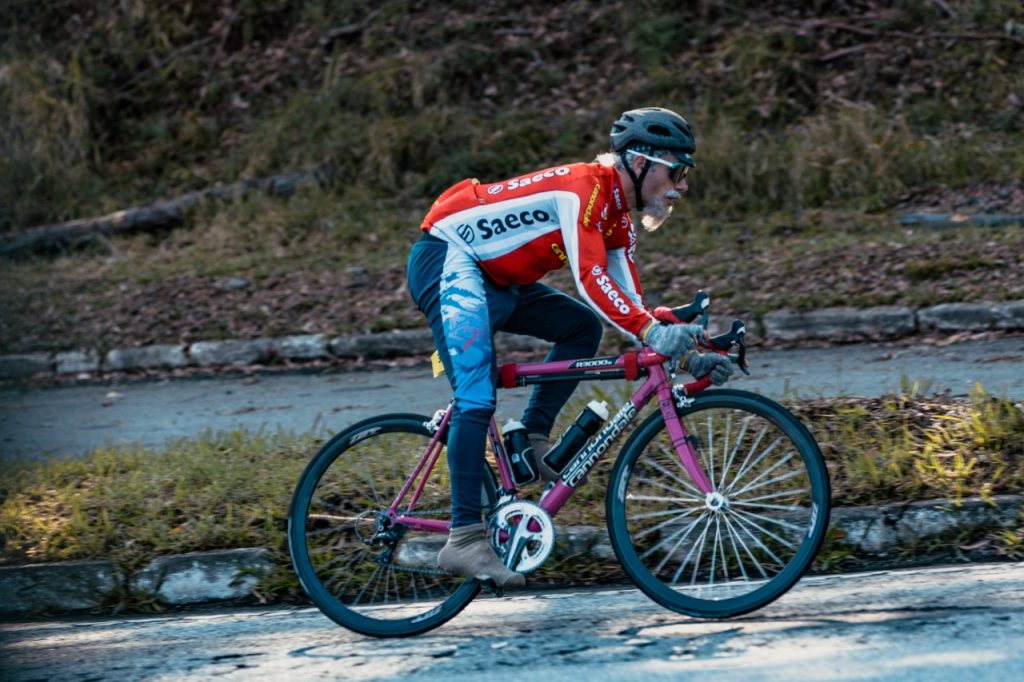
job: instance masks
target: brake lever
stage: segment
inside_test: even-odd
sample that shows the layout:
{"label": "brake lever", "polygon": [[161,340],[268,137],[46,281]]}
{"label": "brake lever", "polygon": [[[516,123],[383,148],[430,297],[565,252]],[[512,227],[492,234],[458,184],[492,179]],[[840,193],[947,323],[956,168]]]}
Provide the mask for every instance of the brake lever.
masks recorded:
{"label": "brake lever", "polygon": [[746,359],[745,330],[744,328],[744,332],[739,334],[737,342],[738,350],[736,363],[737,365],[745,375],[750,376]]}
{"label": "brake lever", "polygon": [[690,304],[671,309],[672,314],[679,320],[684,323],[692,323],[696,318],[700,317],[702,327],[707,328],[708,318],[708,309],[710,301],[709,295],[702,290],[699,290]]}
{"label": "brake lever", "polygon": [[746,355],[745,336],[746,330],[745,323],[741,320],[737,319],[733,321],[730,331],[708,339],[708,346],[711,348],[720,352],[727,352],[734,346],[738,346],[738,352],[735,357],[735,362],[745,374],[749,375],[748,366],[746,360]]}

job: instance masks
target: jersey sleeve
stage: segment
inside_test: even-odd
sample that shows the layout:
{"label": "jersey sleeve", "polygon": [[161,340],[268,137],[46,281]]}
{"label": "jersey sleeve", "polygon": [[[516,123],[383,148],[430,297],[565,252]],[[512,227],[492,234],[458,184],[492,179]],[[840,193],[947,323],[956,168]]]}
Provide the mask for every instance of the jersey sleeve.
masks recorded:
{"label": "jersey sleeve", "polygon": [[606,250],[606,244],[595,216],[604,208],[600,204],[603,195],[599,184],[595,184],[581,215],[575,220],[562,222],[562,234],[570,267],[579,293],[583,300],[623,333],[636,337],[654,318],[644,305],[640,285],[626,249]]}
{"label": "jersey sleeve", "polygon": [[626,248],[617,248],[615,249],[608,249],[607,254],[608,264],[607,268],[609,273],[619,286],[635,305],[650,312],[650,308],[644,301],[642,290],[634,262],[629,256]]}

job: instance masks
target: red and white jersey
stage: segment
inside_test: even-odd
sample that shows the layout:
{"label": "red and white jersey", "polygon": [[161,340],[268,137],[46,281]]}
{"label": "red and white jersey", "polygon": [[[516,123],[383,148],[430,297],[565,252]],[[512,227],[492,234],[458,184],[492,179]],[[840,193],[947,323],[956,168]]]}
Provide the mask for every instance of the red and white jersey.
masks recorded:
{"label": "red and white jersey", "polygon": [[596,163],[579,163],[552,168],[488,185],[469,178],[449,188],[437,199],[422,224],[422,229],[473,256],[484,273],[498,285],[527,284],[541,279],[546,273],[569,265],[581,298],[623,332],[636,336],[654,318],[644,301],[634,262],[636,230],[629,216],[616,169]]}

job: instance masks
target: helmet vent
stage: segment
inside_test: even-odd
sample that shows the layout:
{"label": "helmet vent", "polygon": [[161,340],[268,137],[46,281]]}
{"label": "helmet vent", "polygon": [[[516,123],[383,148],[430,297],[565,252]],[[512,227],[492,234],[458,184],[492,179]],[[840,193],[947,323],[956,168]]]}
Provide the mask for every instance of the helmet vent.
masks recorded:
{"label": "helmet vent", "polygon": [[671,131],[667,128],[661,125],[652,125],[647,128],[648,131],[653,134],[662,137],[671,137]]}

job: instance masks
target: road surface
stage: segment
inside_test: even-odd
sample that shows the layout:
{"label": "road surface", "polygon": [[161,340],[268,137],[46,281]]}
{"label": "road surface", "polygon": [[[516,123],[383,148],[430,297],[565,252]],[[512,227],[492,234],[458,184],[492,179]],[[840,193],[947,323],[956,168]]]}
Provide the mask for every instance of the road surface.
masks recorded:
{"label": "road surface", "polygon": [[[14,387],[0,388],[0,454],[22,454],[33,457],[48,453],[73,456],[107,444],[133,442],[156,448],[171,438],[196,436],[202,429],[268,428],[302,432],[323,428],[332,433],[367,416],[398,411],[430,414],[447,403],[451,392],[444,378],[433,379],[427,366],[376,371],[266,373],[255,376],[229,375],[211,377],[81,384],[73,386],[26,389]],[[1024,336],[1009,336],[937,347],[932,345],[865,344],[812,349],[751,350],[752,377],[739,377],[730,385],[774,397],[854,395],[873,396],[900,391],[901,381],[918,381],[930,392],[948,391],[964,396],[980,381],[991,394],[1024,400]],[[499,391],[498,417],[520,416],[531,388]],[[602,384],[611,389],[625,386],[624,382]]]}
{"label": "road surface", "polygon": [[479,599],[447,625],[419,637],[402,640],[374,640],[343,630],[314,609],[215,610],[148,617],[89,619],[0,625],[0,678],[10,682],[34,680],[399,680],[430,682],[556,680],[599,682],[679,680],[749,681],[896,680],[903,682],[1002,682],[1021,679],[1024,660],[1024,564],[975,565],[804,578],[788,595],[758,612],[727,621],[702,621],[666,611],[634,589],[576,590]]}

